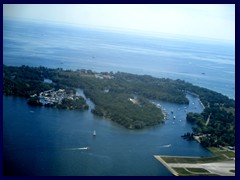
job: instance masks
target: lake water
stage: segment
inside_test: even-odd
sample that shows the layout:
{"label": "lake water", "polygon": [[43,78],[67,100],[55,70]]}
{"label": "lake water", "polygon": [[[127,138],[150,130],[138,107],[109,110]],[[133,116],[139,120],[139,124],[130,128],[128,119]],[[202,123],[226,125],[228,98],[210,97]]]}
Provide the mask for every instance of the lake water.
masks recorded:
{"label": "lake water", "polygon": [[12,21],[3,19],[3,64],[18,66],[22,65],[37,66],[44,66],[52,68],[75,69],[89,69],[100,72],[120,71],[138,74],[146,74],[158,77],[168,77],[174,79],[182,79],[201,86],[214,90],[235,99],[235,45],[220,41],[216,42],[181,38],[174,38],[147,36],[142,36],[134,34],[124,34],[83,28],[32,22]]}
{"label": "lake water", "polygon": [[[5,174],[18,175],[146,175],[150,176],[161,175],[168,176],[172,175],[152,156],[157,154],[166,155],[207,156],[211,154],[194,141],[186,141],[180,136],[192,129],[192,125],[186,122],[186,112],[201,112],[202,108],[197,98],[187,95],[190,101],[189,106],[180,105],[164,102],[158,102],[169,114],[169,119],[164,124],[144,130],[128,130],[109,120],[94,116],[89,110],[95,106],[88,98],[87,102],[91,105],[88,111],[79,111],[61,110],[50,108],[28,106],[25,99],[13,97],[3,97],[3,136],[4,170]],[[157,77],[166,77],[186,80],[195,84],[215,90],[233,98],[235,97],[235,70],[234,47],[227,44],[206,43],[179,39],[171,39],[156,37],[131,35],[93,30],[66,26],[4,20],[3,35],[3,63],[7,65],[15,65],[44,66],[52,68],[77,69],[90,69],[96,71],[120,71],[141,74],[148,74]],[[92,135],[96,129],[97,137]],[[81,90],[77,90],[79,94],[83,94]],[[85,147],[90,147],[90,149],[80,149]],[[177,116],[175,121],[173,115]]]}
{"label": "lake water", "polygon": [[[5,174],[12,175],[42,175],[95,176],[109,175],[148,176],[171,176],[170,172],[157,161],[153,156],[158,154],[165,155],[204,156],[208,156],[212,154],[196,142],[183,140],[180,136],[191,130],[191,124],[186,122],[186,111],[201,112],[202,108],[197,98],[188,95],[190,102],[188,106],[180,105],[158,101],[169,114],[169,119],[163,124],[148,129],[140,130],[129,130],[109,120],[97,117],[92,114],[89,110],[95,105],[88,99],[91,108],[86,111],[82,111],[60,110],[51,108],[39,107],[34,107],[27,105],[26,100],[22,98],[10,97],[3,96],[3,147],[4,169]],[[93,136],[93,130],[96,130],[97,136]],[[83,149],[85,147],[90,147],[87,150]],[[175,114],[176,120],[172,119]],[[170,144],[170,147],[166,146]]]}

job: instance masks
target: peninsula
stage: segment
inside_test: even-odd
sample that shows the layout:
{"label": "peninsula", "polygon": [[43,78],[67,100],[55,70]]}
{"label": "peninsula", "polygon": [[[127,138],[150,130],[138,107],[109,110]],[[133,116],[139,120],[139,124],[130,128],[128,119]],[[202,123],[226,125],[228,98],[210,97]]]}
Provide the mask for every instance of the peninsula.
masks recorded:
{"label": "peninsula", "polygon": [[[98,116],[103,116],[116,122],[129,129],[139,129],[163,123],[166,117],[166,115],[158,105],[153,102],[156,100],[161,100],[181,104],[189,104],[186,93],[191,93],[199,98],[203,106],[205,107],[202,113],[187,113],[187,120],[193,124],[193,132],[187,132],[192,137],[196,137],[205,147],[214,146],[235,146],[235,101],[221,94],[208,89],[196,86],[182,80],[174,80],[166,78],[157,78],[147,75],[138,75],[120,72],[94,72],[90,70],[81,69],[77,70],[52,69],[44,67],[31,67],[27,66],[15,67],[3,65],[3,83],[4,87],[3,91],[4,95],[9,95],[20,96],[28,98],[31,105],[31,98],[36,98],[38,102],[42,103],[51,99],[55,107],[71,109],[87,109],[88,107],[82,97],[75,96],[75,88],[81,88],[84,92],[84,94],[94,102],[95,106],[91,111]],[[80,102],[80,106],[75,104]]]}

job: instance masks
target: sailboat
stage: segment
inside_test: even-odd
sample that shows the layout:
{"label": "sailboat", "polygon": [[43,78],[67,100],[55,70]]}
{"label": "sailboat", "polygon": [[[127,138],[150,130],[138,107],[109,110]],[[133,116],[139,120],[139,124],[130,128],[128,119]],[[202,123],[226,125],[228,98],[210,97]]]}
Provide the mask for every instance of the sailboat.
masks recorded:
{"label": "sailboat", "polygon": [[96,131],[94,129],[93,134],[93,136],[96,136]]}

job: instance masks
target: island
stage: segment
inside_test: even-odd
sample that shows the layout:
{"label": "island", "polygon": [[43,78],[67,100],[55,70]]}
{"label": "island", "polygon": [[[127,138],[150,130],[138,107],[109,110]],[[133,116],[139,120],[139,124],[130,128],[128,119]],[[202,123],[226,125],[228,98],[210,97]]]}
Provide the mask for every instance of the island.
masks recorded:
{"label": "island", "polygon": [[[193,139],[198,140],[204,147],[235,147],[235,101],[217,92],[197,86],[179,79],[175,80],[167,78],[158,78],[147,75],[139,75],[121,72],[94,72],[90,70],[80,69],[74,70],[65,70],[60,68],[54,69],[43,67],[34,67],[24,66],[16,67],[3,65],[3,91],[4,95],[10,95],[26,97],[29,104],[40,105],[47,101],[46,106],[53,106],[58,108],[73,109],[88,109],[88,106],[83,98],[75,96],[75,88],[81,88],[86,96],[91,99],[96,106],[90,111],[95,115],[105,117],[129,129],[140,129],[164,123],[166,116],[165,112],[153,101],[159,100],[182,104],[190,103],[186,97],[186,92],[198,97],[204,108],[203,113],[187,113],[187,120],[193,124],[193,131],[182,136],[188,139]],[[59,95],[64,92],[64,95]]]}

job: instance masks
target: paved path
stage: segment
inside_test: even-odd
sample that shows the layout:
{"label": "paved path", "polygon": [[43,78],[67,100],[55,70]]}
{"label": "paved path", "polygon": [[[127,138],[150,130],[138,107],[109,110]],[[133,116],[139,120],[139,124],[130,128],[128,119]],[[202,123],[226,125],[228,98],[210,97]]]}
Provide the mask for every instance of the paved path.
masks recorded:
{"label": "paved path", "polygon": [[207,120],[205,124],[207,126],[210,120],[210,118],[212,114],[213,113],[210,113]]}

